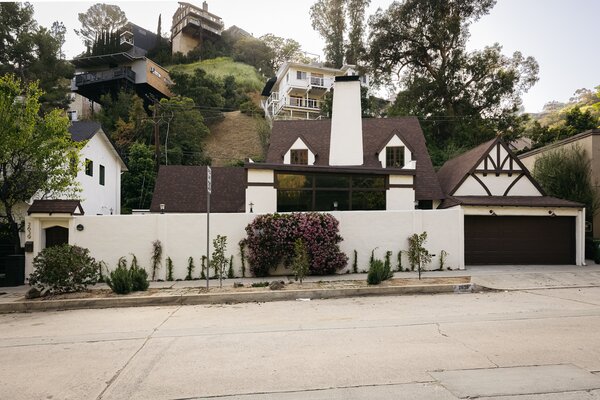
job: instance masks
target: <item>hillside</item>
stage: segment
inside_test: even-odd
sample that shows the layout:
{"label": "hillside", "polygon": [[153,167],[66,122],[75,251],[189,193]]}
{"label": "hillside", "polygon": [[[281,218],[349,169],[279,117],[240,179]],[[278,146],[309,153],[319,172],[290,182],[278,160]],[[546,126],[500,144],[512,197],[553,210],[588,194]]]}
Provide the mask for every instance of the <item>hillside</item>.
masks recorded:
{"label": "hillside", "polygon": [[264,158],[261,138],[259,133],[264,120],[245,115],[238,111],[224,113],[224,120],[208,125],[211,133],[204,143],[205,154],[212,159],[212,166],[226,166],[236,162],[242,161],[246,158],[260,159]]}
{"label": "hillside", "polygon": [[171,71],[184,72],[192,74],[195,69],[200,68],[206,71],[207,74],[222,80],[227,76],[231,75],[235,77],[238,86],[249,92],[261,91],[264,86],[265,81],[253,66],[234,61],[228,57],[220,57],[214,59],[204,60],[189,64],[172,65],[167,68]]}

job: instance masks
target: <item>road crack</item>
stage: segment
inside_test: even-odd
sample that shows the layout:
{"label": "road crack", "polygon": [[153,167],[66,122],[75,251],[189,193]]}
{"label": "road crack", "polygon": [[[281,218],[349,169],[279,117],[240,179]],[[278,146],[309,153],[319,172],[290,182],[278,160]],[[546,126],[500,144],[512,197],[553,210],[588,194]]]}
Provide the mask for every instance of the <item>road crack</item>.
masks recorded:
{"label": "road crack", "polygon": [[456,338],[451,337],[447,334],[442,331],[440,323],[435,323],[436,326],[439,334],[444,337],[452,340],[469,350],[486,358],[490,364],[492,364],[495,368],[499,368],[499,365],[492,360],[490,358],[487,354],[485,354],[479,350]]}
{"label": "road crack", "polygon": [[159,324],[155,327],[149,335],[147,335],[144,341],[141,345],[132,355],[123,366],[118,370],[116,372],[107,383],[106,387],[102,391],[96,398],[96,400],[101,400],[104,395],[113,384],[119,377],[122,373],[129,365],[133,360],[144,348],[153,336],[176,312],[180,310],[182,306],[178,306],[177,308],[167,315],[167,317]]}

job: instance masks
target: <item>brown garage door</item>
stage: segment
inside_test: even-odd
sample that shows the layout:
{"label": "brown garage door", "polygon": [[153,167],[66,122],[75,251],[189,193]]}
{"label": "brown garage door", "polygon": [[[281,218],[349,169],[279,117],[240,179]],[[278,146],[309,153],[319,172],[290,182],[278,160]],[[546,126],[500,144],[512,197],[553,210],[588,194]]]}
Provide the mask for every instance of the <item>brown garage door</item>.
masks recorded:
{"label": "brown garage door", "polygon": [[575,217],[534,217],[490,216],[465,216],[465,261],[466,265],[523,264],[575,264]]}

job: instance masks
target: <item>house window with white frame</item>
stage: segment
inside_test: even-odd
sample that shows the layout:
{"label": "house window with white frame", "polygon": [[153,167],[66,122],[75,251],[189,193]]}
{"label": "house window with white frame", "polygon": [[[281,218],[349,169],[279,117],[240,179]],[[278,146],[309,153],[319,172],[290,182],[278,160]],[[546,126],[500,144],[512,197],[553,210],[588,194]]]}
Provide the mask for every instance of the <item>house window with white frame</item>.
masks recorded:
{"label": "house window with white frame", "polygon": [[307,78],[307,73],[303,71],[296,71],[297,79],[300,80],[306,80]]}

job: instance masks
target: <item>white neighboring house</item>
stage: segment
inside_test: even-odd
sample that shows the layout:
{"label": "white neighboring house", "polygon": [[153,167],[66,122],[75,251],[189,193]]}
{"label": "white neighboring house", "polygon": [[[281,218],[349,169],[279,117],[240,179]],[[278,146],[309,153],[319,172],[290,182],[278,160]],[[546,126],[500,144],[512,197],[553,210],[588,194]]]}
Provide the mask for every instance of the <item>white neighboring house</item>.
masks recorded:
{"label": "white neighboring house", "polygon": [[[263,98],[262,105],[268,120],[292,119],[319,119],[321,103],[326,93],[332,89],[336,76],[359,75],[355,65],[345,65],[339,69],[325,67],[318,63],[307,64],[292,62],[285,62],[278,70],[275,76],[268,81],[262,93]],[[360,75],[361,84],[368,86],[368,77]]]}
{"label": "white neighboring house", "polygon": [[121,173],[128,170],[124,162],[102,129],[100,123],[93,121],[73,121],[69,129],[73,142],[86,142],[80,153],[80,161],[82,165],[76,179],[82,190],[80,195],[84,212],[88,215],[103,215],[120,214],[121,208]]}

